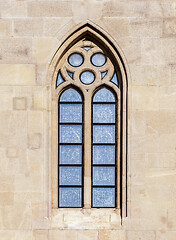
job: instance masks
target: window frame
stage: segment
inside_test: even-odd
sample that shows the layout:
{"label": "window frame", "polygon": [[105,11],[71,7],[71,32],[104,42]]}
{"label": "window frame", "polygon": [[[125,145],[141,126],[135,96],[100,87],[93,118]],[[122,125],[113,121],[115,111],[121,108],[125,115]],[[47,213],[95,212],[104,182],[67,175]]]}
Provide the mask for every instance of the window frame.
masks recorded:
{"label": "window frame", "polygon": [[[57,75],[59,69],[58,64],[62,64],[62,57],[73,44],[86,36],[94,39],[98,39],[102,45],[106,47],[113,57],[115,62],[119,66],[119,70],[121,75],[120,83],[121,95],[121,143],[122,147],[121,156],[121,190],[120,209],[116,209],[116,211],[106,209],[106,214],[107,212],[111,215],[115,213],[123,218],[127,217],[127,211],[130,207],[129,202],[129,198],[130,194],[126,194],[130,192],[129,181],[130,179],[127,173],[129,168],[128,165],[129,160],[128,159],[130,146],[128,141],[130,134],[130,130],[128,124],[128,120],[131,118],[128,114],[128,95],[129,87],[127,83],[127,79],[130,83],[130,75],[127,62],[125,57],[122,51],[118,45],[110,35],[99,26],[90,21],[86,21],[76,26],[70,30],[61,45],[59,44],[49,66],[48,74],[47,75],[48,83],[46,89],[48,93],[47,102],[49,103],[47,107],[48,111],[51,112],[51,125],[48,117],[48,126],[46,130],[51,127],[51,142],[46,140],[46,144],[48,141],[50,148],[47,154],[45,160],[45,165],[49,167],[46,169],[45,174],[47,177],[45,183],[45,193],[46,193],[44,197],[45,201],[45,212],[46,216],[59,216],[63,213],[62,209],[57,209],[57,175],[55,167],[57,163],[57,121],[56,123],[57,115],[57,102],[61,89],[59,86],[56,90],[55,86]],[[90,209],[90,218],[95,213],[95,209]],[[60,223],[54,222],[55,226],[65,226]],[[63,82],[62,86],[63,90],[68,85]],[[102,215],[98,212],[98,216],[104,216],[104,212],[102,208]],[[96,220],[92,220],[92,227],[95,223],[98,224]],[[105,228],[109,228],[110,225],[105,224]],[[73,228],[69,222],[68,227]],[[80,226],[85,226],[83,221]],[[52,95],[51,106],[50,104],[51,94]],[[72,211],[69,211],[70,216],[72,215]],[[84,208],[89,209],[88,205]],[[50,90],[50,85],[53,87]],[[50,135],[50,129],[49,131],[49,137]],[[101,226],[103,224],[102,219]],[[50,182],[51,184],[51,190],[50,187]]]}

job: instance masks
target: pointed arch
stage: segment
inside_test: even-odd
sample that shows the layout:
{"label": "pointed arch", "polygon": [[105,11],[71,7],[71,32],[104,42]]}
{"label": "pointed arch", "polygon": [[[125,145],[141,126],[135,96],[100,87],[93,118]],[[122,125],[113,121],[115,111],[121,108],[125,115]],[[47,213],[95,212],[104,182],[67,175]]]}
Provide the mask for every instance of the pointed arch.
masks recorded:
{"label": "pointed arch", "polygon": [[[81,40],[85,39],[90,40],[104,50],[114,64],[118,74],[119,86],[119,91],[114,83],[108,83],[107,86],[108,88],[112,88],[112,90],[121,94],[120,100],[121,116],[121,132],[120,136],[121,140],[121,179],[120,190],[121,194],[120,201],[121,214],[123,217],[127,216],[127,205],[128,201],[127,190],[128,173],[127,175],[128,165],[128,138],[129,132],[128,121],[128,94],[129,82],[130,76],[126,59],[122,51],[118,45],[113,39],[110,35],[101,28],[90,21],[85,21],[87,22],[77,25],[74,29],[70,31],[61,44],[55,53],[50,63],[47,77],[48,81],[48,85],[52,86],[52,129],[57,129],[57,124],[55,118],[58,111],[57,107],[56,100],[62,91],[72,85],[71,82],[65,82],[60,85],[57,89],[56,86],[56,80],[58,75],[59,65],[62,61],[63,56],[67,53],[68,50]],[[52,159],[55,159],[56,159],[57,146],[55,145],[52,150]],[[52,175],[52,180],[53,184],[52,189],[56,187],[56,174]],[[55,137],[57,139],[55,130],[53,130],[52,135],[52,144]],[[56,207],[56,199],[54,195],[52,202],[54,207]],[[86,86],[84,90],[80,88],[82,92],[87,91]],[[104,85],[100,84],[96,87],[98,88]],[[55,164],[56,160],[54,160]],[[76,87],[79,88],[79,86]]]}

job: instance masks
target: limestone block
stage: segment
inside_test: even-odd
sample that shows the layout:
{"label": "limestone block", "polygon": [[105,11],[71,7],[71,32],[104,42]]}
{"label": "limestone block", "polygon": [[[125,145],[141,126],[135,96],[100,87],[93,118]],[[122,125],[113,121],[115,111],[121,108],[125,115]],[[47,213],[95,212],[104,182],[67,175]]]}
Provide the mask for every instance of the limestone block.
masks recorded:
{"label": "limestone block", "polygon": [[122,37],[128,37],[129,35],[129,20],[127,19],[107,18],[103,18],[103,22],[109,33],[116,39],[118,39]]}
{"label": "limestone block", "polygon": [[96,19],[100,19],[102,14],[102,8],[103,4],[104,3],[93,0],[90,0],[86,1],[76,1],[72,3],[73,18],[76,23],[80,22],[78,21],[83,21],[89,19],[93,20]]}
{"label": "limestone block", "polygon": [[162,152],[174,153],[176,152],[175,143],[175,134],[162,134],[161,136],[160,134],[159,141],[159,152],[164,153]]}
{"label": "limestone block", "polygon": [[44,19],[44,36],[50,36],[54,37],[59,34],[60,30],[61,32],[63,28],[67,28],[66,27],[71,20],[70,21],[70,17],[66,17],[62,18],[58,18],[54,19],[52,18],[48,18]]}
{"label": "limestone block", "polygon": [[77,231],[75,230],[50,230],[49,233],[49,240],[56,240],[60,239],[65,240],[75,240],[79,239],[77,237]]}
{"label": "limestone block", "polygon": [[[3,224],[2,228],[8,229],[12,229],[21,230],[19,229],[27,230],[31,229],[31,210],[30,205],[22,202],[20,203],[16,203],[12,206],[5,206],[3,209],[3,215],[2,213],[3,220]],[[24,234],[25,236],[25,233]]]}
{"label": "limestone block", "polygon": [[34,230],[34,232],[35,240],[48,240],[49,239],[48,236],[49,238],[48,230]]}
{"label": "limestone block", "polygon": [[171,83],[172,85],[176,85],[176,76],[175,78],[176,74],[176,64],[173,64],[171,67]]}
{"label": "limestone block", "polygon": [[98,231],[94,230],[79,230],[77,233],[77,240],[99,240],[98,235]]}
{"label": "limestone block", "polygon": [[138,111],[136,112],[132,112],[131,117],[131,122],[132,130],[131,134],[134,136],[144,136],[146,132],[146,117],[143,111]]}
{"label": "limestone block", "polygon": [[15,191],[20,192],[42,192],[42,176],[40,175],[32,175],[32,174],[27,176],[24,174],[18,174],[20,175],[15,175],[14,188]]}
{"label": "limestone block", "polygon": [[12,95],[10,95],[10,91],[8,92],[4,92],[0,93],[0,100],[1,104],[0,106],[0,110],[12,110],[13,106]]}
{"label": "limestone block", "polygon": [[174,113],[170,110],[162,110],[160,111],[148,111],[146,114],[146,132],[149,134],[155,134],[153,133],[162,134],[176,133],[176,124],[175,126],[176,113]]}
{"label": "limestone block", "polygon": [[33,92],[33,109],[42,110],[44,107],[44,97],[47,97],[45,96],[44,96],[44,92],[43,88],[37,88],[39,89],[35,89]]}
{"label": "limestone block", "polygon": [[0,192],[0,205],[13,205],[14,201],[14,193],[12,192]]}
{"label": "limestone block", "polygon": [[176,163],[175,161],[176,157],[176,153],[148,153],[146,159],[146,167],[151,168],[174,168],[176,167]]}
{"label": "limestone block", "polygon": [[35,238],[32,230],[24,230],[20,231],[14,231],[14,237],[13,235],[14,238],[13,239],[29,240],[35,240]]}
{"label": "limestone block", "polygon": [[128,64],[134,64],[139,65],[141,61],[141,39],[137,38],[120,38],[119,40],[118,38],[118,43],[121,49],[123,49],[125,56],[128,60]]}
{"label": "limestone block", "polygon": [[11,36],[12,32],[12,21],[7,19],[1,19],[0,22],[0,36],[3,37]]}
{"label": "limestone block", "polygon": [[164,2],[156,1],[150,1],[147,5],[147,9],[146,16],[152,18],[166,17],[170,17],[175,16],[175,6],[174,1],[162,1]]}
{"label": "limestone block", "polygon": [[168,229],[172,230],[176,230],[176,221],[175,223],[176,215],[176,209],[168,209]]}
{"label": "limestone block", "polygon": [[167,18],[169,19],[164,19],[163,24],[163,34],[166,38],[167,35],[168,37],[171,36],[176,36],[176,18]]}
{"label": "limestone block", "polygon": [[145,160],[146,158],[145,153],[135,153],[131,154],[131,164],[130,168],[131,180],[133,184],[138,185],[144,185],[145,183],[145,173],[146,169],[145,168],[145,164],[144,164],[146,160]]}
{"label": "limestone block", "polygon": [[41,146],[41,134],[39,133],[32,133],[28,135],[28,148],[30,149],[34,149],[32,150],[36,149],[39,149]]}
{"label": "limestone block", "polygon": [[0,64],[0,85],[34,85],[35,83],[35,66],[32,64]]}
{"label": "limestone block", "polygon": [[0,179],[1,184],[0,185],[0,191],[2,192],[9,191],[7,192],[12,192],[14,189],[14,176],[1,176]]}
{"label": "limestone block", "polygon": [[40,2],[29,2],[28,5],[28,16],[31,17],[71,17],[72,15],[72,6],[70,3],[70,1],[49,1],[42,2],[44,1]]}
{"label": "limestone block", "polygon": [[42,166],[41,168],[42,164],[43,158],[41,151],[38,151],[28,150],[27,155],[28,156],[29,170],[30,174],[41,174],[42,176]]}
{"label": "limestone block", "polygon": [[149,39],[145,38],[144,40],[143,38],[141,49],[141,56],[142,56],[141,60],[142,64],[147,65],[155,64],[160,65],[166,64],[170,63],[175,62],[176,48],[176,42],[172,39],[163,39],[155,38]]}
{"label": "limestone block", "polygon": [[43,129],[43,112],[41,111],[28,111],[28,133],[42,133]]}
{"label": "limestone block", "polygon": [[170,240],[175,240],[176,235],[176,231],[157,231],[156,234],[156,240],[167,240],[165,239]]}
{"label": "limestone block", "polygon": [[14,35],[17,36],[42,36],[43,32],[43,20],[41,19],[37,19],[37,21],[33,19],[19,19],[14,21]]}
{"label": "limestone block", "polygon": [[159,107],[159,91],[158,87],[154,86],[133,86],[132,89],[132,104],[133,110],[157,110]]}
{"label": "limestone block", "polygon": [[162,86],[164,87],[160,87],[159,99],[160,105],[160,109],[169,109],[173,111],[175,111],[176,107],[176,86],[170,86],[166,87]]}
{"label": "limestone block", "polygon": [[21,64],[27,63],[31,63],[32,61],[31,49],[32,47],[32,41],[31,39],[23,38],[3,38],[1,39],[0,40],[1,50],[0,55],[1,53],[0,62],[1,63],[23,63]]}
{"label": "limestone block", "polygon": [[124,231],[120,230],[99,230],[99,240],[110,240],[114,239],[121,240],[125,240],[126,238],[125,239],[125,235]]}
{"label": "limestone block", "polygon": [[157,20],[149,21],[139,19],[135,20],[132,19],[130,22],[129,27],[129,35],[132,37],[138,37],[142,38],[147,37],[160,37],[161,35],[161,21]]}
{"label": "limestone block", "polygon": [[1,1],[1,17],[4,18],[11,18],[22,17],[26,17],[27,15],[27,6],[26,2],[20,1],[13,1],[13,5],[10,1]]}
{"label": "limestone block", "polygon": [[48,63],[53,55],[54,54],[54,50],[56,50],[56,46],[58,45],[58,40],[53,38],[36,38],[34,39],[33,40],[33,58],[36,63]]}
{"label": "limestone block", "polygon": [[18,149],[14,147],[9,147],[11,148],[7,148],[6,155],[8,158],[17,158],[18,156]]}
{"label": "limestone block", "polygon": [[135,64],[131,64],[130,67],[131,74],[132,80],[132,84],[134,85],[138,85],[143,86],[141,85],[154,86],[168,86],[171,82],[171,66],[166,66],[162,65],[156,66],[158,65],[143,65],[139,67],[139,66]]}
{"label": "limestone block", "polygon": [[153,231],[127,231],[127,240],[155,240],[155,232]]}
{"label": "limestone block", "polygon": [[145,1],[135,1],[135,3],[134,5],[134,1],[117,1],[113,0],[115,1],[108,1],[104,3],[103,13],[103,17],[144,17],[146,13],[146,9],[147,5]]}
{"label": "limestone block", "polygon": [[27,99],[25,98],[19,98],[15,97],[14,99],[13,97],[13,106],[14,110],[26,110],[27,106]]}

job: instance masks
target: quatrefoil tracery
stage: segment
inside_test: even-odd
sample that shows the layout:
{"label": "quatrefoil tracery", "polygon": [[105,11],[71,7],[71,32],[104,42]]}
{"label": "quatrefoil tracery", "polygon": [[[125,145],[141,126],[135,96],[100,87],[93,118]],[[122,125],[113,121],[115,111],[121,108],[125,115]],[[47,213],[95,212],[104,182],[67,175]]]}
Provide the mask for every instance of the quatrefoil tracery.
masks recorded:
{"label": "quatrefoil tracery", "polygon": [[94,82],[98,83],[102,83],[102,81],[105,83],[110,81],[114,83],[114,84],[118,86],[118,80],[116,72],[114,67],[110,59],[106,55],[102,49],[92,42],[85,40],[81,40],[68,50],[64,56],[61,62],[59,69],[56,86],[58,86],[65,81],[73,82],[77,83],[89,86]]}

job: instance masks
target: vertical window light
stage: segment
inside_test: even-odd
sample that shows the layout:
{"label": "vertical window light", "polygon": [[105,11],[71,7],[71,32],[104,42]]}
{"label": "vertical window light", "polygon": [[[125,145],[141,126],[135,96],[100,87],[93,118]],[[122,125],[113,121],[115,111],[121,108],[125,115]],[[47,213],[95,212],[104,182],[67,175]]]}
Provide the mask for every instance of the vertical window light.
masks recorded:
{"label": "vertical window light", "polygon": [[117,166],[116,161],[117,150],[116,137],[116,124],[117,120],[116,113],[117,103],[116,96],[107,88],[103,87],[94,94],[92,104],[92,207],[116,207],[116,170]]}
{"label": "vertical window light", "polygon": [[59,207],[83,207],[83,101],[82,97],[79,92],[72,88],[69,88],[62,93],[59,100],[58,108],[59,114],[58,113],[59,119],[58,137],[59,144],[58,148],[59,160],[59,167],[58,171],[59,177],[59,188],[58,193],[59,203]]}

